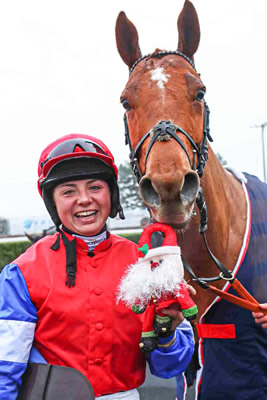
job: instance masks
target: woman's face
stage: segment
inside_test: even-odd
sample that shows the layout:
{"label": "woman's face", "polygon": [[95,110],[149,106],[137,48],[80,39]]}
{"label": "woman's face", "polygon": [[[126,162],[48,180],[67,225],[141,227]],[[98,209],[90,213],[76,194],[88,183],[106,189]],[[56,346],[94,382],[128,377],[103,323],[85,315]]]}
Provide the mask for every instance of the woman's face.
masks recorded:
{"label": "woman's face", "polygon": [[100,180],[86,179],[84,180],[75,180],[60,184],[55,187],[53,197],[59,217],[63,225],[70,230],[75,233],[82,236],[94,236],[103,228],[110,213],[111,206],[110,191],[107,182]]}

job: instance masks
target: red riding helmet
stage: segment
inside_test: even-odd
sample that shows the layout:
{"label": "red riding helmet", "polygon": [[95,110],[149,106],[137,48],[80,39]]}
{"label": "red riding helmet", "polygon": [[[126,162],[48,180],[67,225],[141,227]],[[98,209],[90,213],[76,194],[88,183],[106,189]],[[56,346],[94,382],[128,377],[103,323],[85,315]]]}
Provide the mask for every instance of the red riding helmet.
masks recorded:
{"label": "red riding helmet", "polygon": [[38,189],[43,199],[47,209],[52,219],[58,227],[61,223],[56,208],[53,201],[53,190],[56,185],[71,180],[92,178],[105,180],[108,184],[110,189],[111,203],[111,208],[110,217],[114,218],[119,213],[120,217],[124,219],[123,211],[120,204],[119,193],[119,189],[117,184],[118,174],[118,169],[114,162],[114,157],[106,145],[100,140],[94,137],[83,134],[70,134],[62,137],[53,142],[44,149],[40,157],[38,167]]}

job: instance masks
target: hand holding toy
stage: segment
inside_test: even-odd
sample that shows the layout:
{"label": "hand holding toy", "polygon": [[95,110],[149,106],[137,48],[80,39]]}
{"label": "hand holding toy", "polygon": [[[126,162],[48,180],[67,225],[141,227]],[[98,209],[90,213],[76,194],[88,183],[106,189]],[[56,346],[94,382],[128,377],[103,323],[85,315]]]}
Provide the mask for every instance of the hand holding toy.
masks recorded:
{"label": "hand holding toy", "polygon": [[[186,319],[191,320],[195,319],[197,315],[197,307],[191,298],[184,279],[184,270],[180,250],[174,230],[170,226],[163,224],[156,223],[148,226],[143,232],[139,241],[139,258],[137,263],[129,267],[126,274],[121,281],[119,288],[119,292],[118,299],[122,301],[129,306],[137,313],[144,313],[143,327],[140,347],[142,351],[148,353],[154,350],[157,345],[159,336],[166,337],[171,335],[171,318],[160,311],[175,303],[179,304],[183,315]],[[162,232],[165,237],[161,247],[151,248],[151,237],[154,232]]]}

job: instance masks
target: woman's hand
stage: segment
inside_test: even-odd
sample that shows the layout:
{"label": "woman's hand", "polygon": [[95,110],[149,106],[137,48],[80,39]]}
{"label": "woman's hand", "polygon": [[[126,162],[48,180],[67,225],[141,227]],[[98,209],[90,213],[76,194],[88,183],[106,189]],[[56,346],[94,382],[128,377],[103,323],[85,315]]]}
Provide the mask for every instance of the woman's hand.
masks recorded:
{"label": "woman's hand", "polygon": [[[173,332],[179,324],[184,320],[184,317],[181,311],[180,305],[177,303],[173,303],[175,304],[172,304],[168,307],[161,310],[162,313],[169,316],[172,320],[171,329]],[[191,286],[187,284],[186,286],[191,295],[195,295],[196,293],[195,289]]]}

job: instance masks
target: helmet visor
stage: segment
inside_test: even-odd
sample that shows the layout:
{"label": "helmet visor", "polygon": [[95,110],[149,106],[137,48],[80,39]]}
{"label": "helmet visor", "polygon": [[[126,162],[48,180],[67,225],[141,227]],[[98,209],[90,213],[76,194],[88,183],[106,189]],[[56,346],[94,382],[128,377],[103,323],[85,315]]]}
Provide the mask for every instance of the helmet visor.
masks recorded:
{"label": "helmet visor", "polygon": [[117,173],[112,156],[111,156],[97,143],[91,140],[86,139],[82,138],[73,138],[65,141],[59,144],[50,152],[45,160],[41,164],[41,174],[40,181],[42,181],[47,175],[52,166],[65,159],[80,157],[87,157],[98,158],[104,161],[114,169],[116,175],[117,177]]}
{"label": "helmet visor", "polygon": [[104,151],[100,145],[91,141],[84,139],[78,139],[74,138],[76,139],[71,139],[57,145],[49,154],[47,158],[47,160],[63,155],[82,151],[86,152],[103,154],[108,156],[108,154]]}
{"label": "helmet visor", "polygon": [[97,153],[106,156],[110,158],[110,156],[104,151],[100,145],[91,141],[84,139],[78,139],[74,138],[76,139],[71,139],[57,145],[48,155],[45,161],[43,163],[42,161],[41,169],[41,173],[42,171],[44,166],[49,160],[66,155],[76,153],[86,152],[87,153]]}

